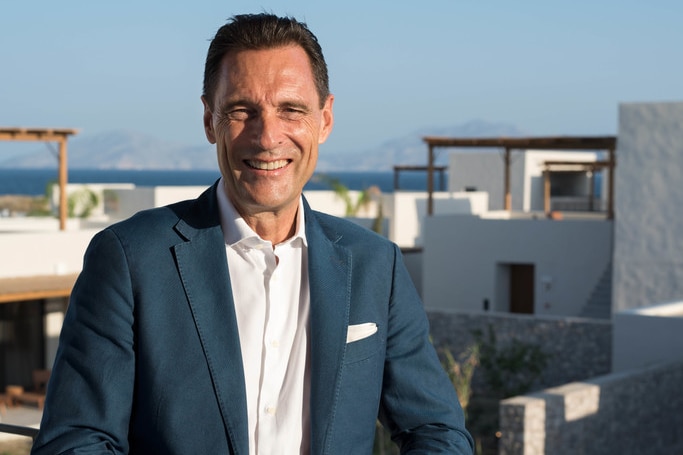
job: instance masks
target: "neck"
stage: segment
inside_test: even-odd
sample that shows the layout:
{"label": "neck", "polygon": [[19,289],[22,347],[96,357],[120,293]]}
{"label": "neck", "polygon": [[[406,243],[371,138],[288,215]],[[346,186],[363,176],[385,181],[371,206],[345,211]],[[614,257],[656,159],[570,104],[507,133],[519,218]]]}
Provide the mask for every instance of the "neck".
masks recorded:
{"label": "neck", "polygon": [[301,195],[283,206],[264,210],[262,207],[254,205],[252,206],[243,204],[238,200],[223,186],[223,193],[233,207],[251,229],[264,240],[271,242],[273,246],[283,242],[292,237],[297,232],[297,217],[300,205]]}
{"label": "neck", "polygon": [[253,215],[248,215],[242,214],[243,218],[250,227],[263,239],[269,241],[274,245],[281,243],[290,238],[296,233],[297,221],[298,205],[292,210],[288,210],[281,212],[263,212]]}

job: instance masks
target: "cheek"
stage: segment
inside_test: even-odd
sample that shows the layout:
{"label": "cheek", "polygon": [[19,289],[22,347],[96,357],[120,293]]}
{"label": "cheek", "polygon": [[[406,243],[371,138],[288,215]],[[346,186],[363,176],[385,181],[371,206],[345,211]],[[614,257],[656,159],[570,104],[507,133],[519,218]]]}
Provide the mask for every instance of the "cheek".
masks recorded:
{"label": "cheek", "polygon": [[302,149],[312,150],[317,148],[317,145],[323,142],[320,129],[317,127],[319,126],[315,119],[311,119],[298,125],[296,129],[290,131],[292,137],[296,137]]}
{"label": "cheek", "polygon": [[229,153],[230,147],[230,143],[227,137],[218,135],[216,145],[217,159],[222,176],[226,176],[234,166],[232,158]]}
{"label": "cheek", "polygon": [[228,157],[228,152],[233,149],[239,144],[240,137],[239,134],[235,134],[234,128],[224,127],[217,131],[217,146],[219,149],[221,154]]}

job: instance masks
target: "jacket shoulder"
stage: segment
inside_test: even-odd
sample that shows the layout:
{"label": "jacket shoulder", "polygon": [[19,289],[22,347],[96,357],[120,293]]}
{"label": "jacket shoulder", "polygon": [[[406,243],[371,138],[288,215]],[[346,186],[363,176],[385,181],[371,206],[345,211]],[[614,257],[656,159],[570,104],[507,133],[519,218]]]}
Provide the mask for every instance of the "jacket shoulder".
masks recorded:
{"label": "jacket shoulder", "polygon": [[203,192],[198,198],[181,201],[164,206],[141,210],[128,218],[111,225],[108,229],[118,233],[135,233],[141,231],[152,231],[164,227],[172,227],[182,220],[190,225],[198,227],[207,227],[220,223],[215,194],[215,184]]}
{"label": "jacket shoulder", "polygon": [[162,226],[172,226],[181,219],[181,214],[192,201],[184,201],[170,205],[142,210],[138,212],[126,219],[117,222],[109,226],[107,229],[121,234],[128,233],[134,233],[143,230],[155,230]]}

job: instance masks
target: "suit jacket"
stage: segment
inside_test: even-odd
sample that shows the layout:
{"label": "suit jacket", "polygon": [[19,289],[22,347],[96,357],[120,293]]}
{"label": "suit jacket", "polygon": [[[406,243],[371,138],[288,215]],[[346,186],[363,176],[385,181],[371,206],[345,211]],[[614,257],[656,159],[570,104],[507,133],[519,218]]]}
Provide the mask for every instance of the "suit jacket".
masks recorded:
{"label": "suit jacket", "polygon": [[[33,449],[34,454],[248,454],[246,398],[241,353],[215,185],[197,199],[142,212],[97,234],[86,251],[83,270],[73,289],[50,382],[41,428]],[[378,414],[405,453],[471,453],[472,445],[456,395],[430,343],[426,317],[396,245],[349,222],[313,211],[305,202],[306,233],[309,246],[311,401],[311,454],[370,454]],[[347,326],[369,322],[377,324],[376,334],[347,344]]]}

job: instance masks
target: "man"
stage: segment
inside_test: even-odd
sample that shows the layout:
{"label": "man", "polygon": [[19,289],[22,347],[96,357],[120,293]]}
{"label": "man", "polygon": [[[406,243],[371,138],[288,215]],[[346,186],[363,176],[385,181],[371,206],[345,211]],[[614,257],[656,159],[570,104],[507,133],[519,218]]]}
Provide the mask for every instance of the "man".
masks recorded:
{"label": "man", "polygon": [[326,66],[318,41],[305,25],[293,19],[261,14],[236,16],[216,33],[206,60],[203,101],[205,135],[216,147],[222,178],[197,199],[141,213],[96,235],[86,253],[83,271],[73,291],[50,384],[41,429],[33,451],[37,454],[356,454],[371,453],[378,415],[404,453],[471,453],[472,445],[456,395],[430,344],[425,314],[396,245],[351,223],[312,211],[302,196],[302,188],[314,171],[319,147],[333,128],[333,97],[329,92]]}

